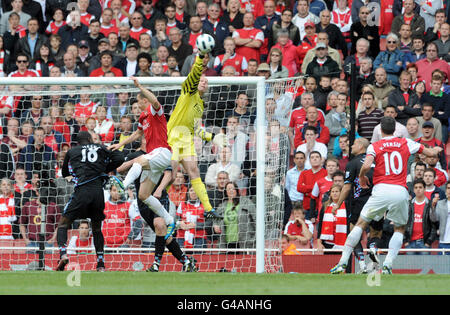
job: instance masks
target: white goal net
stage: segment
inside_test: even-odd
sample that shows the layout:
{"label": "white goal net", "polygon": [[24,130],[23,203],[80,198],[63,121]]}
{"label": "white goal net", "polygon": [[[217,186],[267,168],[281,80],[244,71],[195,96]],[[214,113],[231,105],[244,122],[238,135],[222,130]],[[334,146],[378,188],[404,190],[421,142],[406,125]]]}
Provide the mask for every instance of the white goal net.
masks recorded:
{"label": "white goal net", "polygon": [[[195,257],[200,271],[277,272],[282,269],[280,245],[285,208],[284,178],[289,164],[289,146],[288,131],[289,117],[296,92],[293,79],[285,80],[265,81],[260,78],[211,78],[208,93],[204,96],[205,109],[202,123],[206,130],[216,135],[209,143],[196,136],[194,142],[202,181],[206,186],[210,203],[224,218],[218,221],[204,220],[202,205],[191,189],[189,178],[183,169],[179,170],[173,184],[166,190],[168,197],[167,207],[171,215],[182,223],[176,234],[176,240],[184,252]],[[59,258],[56,236],[58,222],[73,192],[73,184],[62,177],[61,168],[66,152],[75,144],[75,135],[82,130],[89,130],[96,141],[106,145],[118,143],[136,130],[140,113],[136,98],[138,91],[127,78],[67,78],[54,82],[51,78],[22,78],[18,81],[10,77],[2,83],[0,94],[4,103],[11,107],[11,111],[1,116],[1,150],[0,155],[1,201],[0,270],[54,269]],[[110,181],[105,184],[105,218],[102,229],[105,240],[105,262],[107,270],[146,270],[153,261],[155,234],[139,213],[134,186],[123,193]],[[71,264],[82,270],[95,270],[96,259],[89,222],[77,219],[68,233],[68,251]],[[179,96],[182,78],[139,78],[157,96],[168,120]],[[180,271],[182,265],[166,250],[160,267],[162,271]],[[121,148],[125,156],[141,149],[141,143],[137,141]],[[125,174],[115,174],[123,179]]]}

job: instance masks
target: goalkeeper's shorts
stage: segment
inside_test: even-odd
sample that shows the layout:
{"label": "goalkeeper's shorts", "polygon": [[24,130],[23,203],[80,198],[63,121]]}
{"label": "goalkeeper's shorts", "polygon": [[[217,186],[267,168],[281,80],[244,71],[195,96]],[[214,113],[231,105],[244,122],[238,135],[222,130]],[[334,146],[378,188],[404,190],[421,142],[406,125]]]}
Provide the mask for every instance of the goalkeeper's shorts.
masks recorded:
{"label": "goalkeeper's shorts", "polygon": [[176,139],[170,139],[170,137],[169,136],[168,143],[172,149],[172,155],[171,160],[174,161],[178,161],[178,162],[188,157],[193,157],[197,156],[195,149],[194,140],[193,136],[189,139],[182,139],[184,140]]}

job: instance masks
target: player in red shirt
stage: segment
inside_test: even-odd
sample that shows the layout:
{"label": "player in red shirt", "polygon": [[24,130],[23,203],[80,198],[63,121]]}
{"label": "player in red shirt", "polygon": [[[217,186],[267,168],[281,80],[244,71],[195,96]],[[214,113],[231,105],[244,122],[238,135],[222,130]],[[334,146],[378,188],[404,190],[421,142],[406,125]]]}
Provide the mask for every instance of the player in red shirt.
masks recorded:
{"label": "player in red shirt", "polygon": [[172,155],[171,148],[167,142],[167,123],[162,106],[153,93],[142,86],[135,77],[130,77],[134,82],[135,86],[141,90],[137,97],[140,108],[142,112],[139,118],[139,122],[138,129],[129,137],[117,144],[112,145],[107,149],[116,150],[127,144],[138,140],[143,136],[145,137],[147,154],[141,156],[136,159],[127,174],[122,187],[126,188],[141,176],[141,184],[138,194],[138,198],[143,202],[159,216],[163,218],[168,228],[166,236],[166,240],[172,235],[175,230],[175,224],[174,220],[157,198],[151,195],[163,173],[171,164],[171,159]]}
{"label": "player in red shirt", "polygon": [[393,117],[382,117],[381,122],[382,139],[368,146],[366,157],[359,174],[359,180],[362,188],[368,188],[369,181],[366,175],[374,162],[375,164],[373,175],[373,187],[372,194],[364,206],[356,225],[349,234],[339,263],[331,269],[331,273],[343,273],[352,251],[359,241],[363,232],[372,220],[379,221],[387,210],[386,218],[394,223],[394,232],[389,243],[388,253],[383,263],[382,274],[392,274],[392,263],[403,243],[403,237],[408,218],[409,196],[406,183],[407,173],[407,163],[410,156],[416,153],[422,153],[428,156],[439,154],[443,149],[439,147],[427,148],[421,144],[406,138],[393,137],[396,123]]}

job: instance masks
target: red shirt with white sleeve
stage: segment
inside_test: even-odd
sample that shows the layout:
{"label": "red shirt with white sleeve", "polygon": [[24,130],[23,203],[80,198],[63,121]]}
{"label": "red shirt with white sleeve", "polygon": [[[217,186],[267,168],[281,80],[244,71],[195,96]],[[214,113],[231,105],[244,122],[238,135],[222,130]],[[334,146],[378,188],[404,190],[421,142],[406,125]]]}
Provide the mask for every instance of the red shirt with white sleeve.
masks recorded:
{"label": "red shirt with white sleeve", "polygon": [[15,214],[15,210],[14,195],[10,194],[9,196],[0,195],[0,239],[13,239],[12,232],[12,224],[17,218]]}
{"label": "red shirt with white sleeve", "polygon": [[130,37],[138,41],[139,41],[140,34],[146,33],[152,36],[152,34],[151,30],[147,29],[143,27],[138,28],[140,29],[135,29],[133,26],[130,30]]}
{"label": "red shirt with white sleeve", "polygon": [[[230,66],[234,67],[239,76],[242,76],[246,71],[247,73],[248,64],[246,59],[244,56],[235,53],[226,60],[222,66],[222,70],[225,67]],[[214,68],[215,68],[221,64],[223,60],[225,54],[221,54],[216,57],[214,63]]]}
{"label": "red shirt with white sleeve", "polygon": [[45,31],[46,34],[49,35],[54,35],[58,33],[59,29],[63,26],[67,24],[66,21],[62,21],[58,24],[54,21],[52,20],[47,27]]}
{"label": "red shirt with white sleeve", "polygon": [[162,106],[160,104],[158,111],[155,110],[152,105],[149,105],[147,109],[140,114],[139,120],[138,129],[144,131],[144,136],[146,140],[146,152],[149,153],[153,151],[154,149],[162,147],[171,150],[170,146],[167,142],[167,123]]}
{"label": "red shirt with white sleeve", "polygon": [[[253,27],[247,28],[243,28],[235,30],[232,35],[233,38],[238,38],[258,40],[262,43],[264,42],[264,33],[260,30]],[[244,46],[236,46],[236,53],[244,56],[248,60],[253,59],[260,60],[260,48],[252,48]]]}
{"label": "red shirt with white sleeve", "polygon": [[409,157],[413,154],[422,152],[425,147],[421,144],[406,138],[400,138],[392,136],[390,137],[386,137],[370,145],[367,150],[367,154],[375,157],[375,166],[373,176],[373,184],[376,185],[382,183],[402,186],[408,189],[406,184],[407,172],[407,164]]}
{"label": "red shirt with white sleeve", "polygon": [[130,202],[119,203],[108,201],[105,204],[104,215],[105,213],[105,219],[102,226],[102,232],[104,236],[105,245],[111,247],[117,247],[123,244],[126,240],[130,232],[131,228],[131,223],[129,215]]}
{"label": "red shirt with white sleeve", "polygon": [[315,184],[311,193],[311,197],[315,199],[318,202],[317,207],[319,215],[320,215],[320,211],[322,206],[322,199],[324,194],[330,190],[332,185],[333,185],[333,180],[327,176],[326,177],[320,178]]}
{"label": "red shirt with white sleeve", "polygon": [[[198,201],[194,203],[182,201],[177,209],[177,214],[183,222],[187,224],[192,223],[205,223],[204,213],[204,209],[201,203]],[[187,230],[179,229],[177,232],[177,237],[184,239],[184,248],[193,248],[194,242],[194,238],[206,238],[206,234],[204,228],[194,228]]]}
{"label": "red shirt with white sleeve", "polygon": [[92,101],[88,102],[90,103],[84,104],[80,102],[75,105],[74,117],[82,117],[87,118],[94,114],[95,110],[98,105],[98,104]]}

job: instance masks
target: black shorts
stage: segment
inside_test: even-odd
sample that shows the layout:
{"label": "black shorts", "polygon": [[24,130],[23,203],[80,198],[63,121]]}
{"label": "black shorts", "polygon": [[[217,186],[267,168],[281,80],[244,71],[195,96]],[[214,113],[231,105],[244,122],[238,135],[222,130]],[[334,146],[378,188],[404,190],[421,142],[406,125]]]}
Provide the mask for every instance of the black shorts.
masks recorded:
{"label": "black shorts", "polygon": [[[349,219],[349,223],[356,225],[357,222],[359,218],[361,212],[363,208],[370,196],[364,196],[366,197],[361,197],[355,200],[352,200],[350,215]],[[383,229],[383,227],[384,219],[382,219],[378,221],[371,221],[369,225],[371,227],[374,229],[379,231]]]}
{"label": "black shorts", "polygon": [[105,207],[103,185],[103,180],[97,180],[76,188],[69,201],[66,205],[63,211],[63,216],[72,220],[89,218],[93,221],[102,221],[105,219],[104,210]]}

